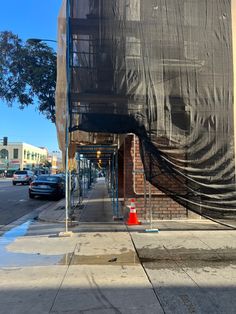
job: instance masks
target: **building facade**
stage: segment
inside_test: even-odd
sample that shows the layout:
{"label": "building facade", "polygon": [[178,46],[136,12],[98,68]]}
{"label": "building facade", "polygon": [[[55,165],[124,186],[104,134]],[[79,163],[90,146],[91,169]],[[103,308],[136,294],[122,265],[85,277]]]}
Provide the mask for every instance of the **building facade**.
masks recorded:
{"label": "building facade", "polygon": [[32,169],[36,168],[46,160],[48,156],[48,152],[46,148],[40,148],[26,143],[18,142],[12,142],[5,146],[2,144],[0,144],[0,172],[5,172],[6,170],[9,172],[13,172],[19,169],[25,169],[23,168]]}
{"label": "building facade", "polygon": [[[184,0],[176,1],[106,0],[64,0],[59,20],[59,45],[57,80],[56,119],[60,149],[69,158],[85,144],[98,144],[97,134],[106,134],[102,145],[117,145],[120,149],[110,154],[109,167],[113,199],[119,187],[119,196],[124,198],[124,208],[131,197],[136,198],[141,215],[147,217],[149,208],[154,210],[153,218],[180,218],[189,216],[189,211],[214,218],[225,216],[236,212],[235,135],[235,64],[235,1],[200,1]],[[73,136],[80,131],[95,134],[94,140],[87,142],[84,138]],[[135,134],[140,141],[128,137],[121,148],[122,142],[117,140],[116,134]],[[93,158],[91,151],[82,150],[88,159]],[[70,133],[68,144],[68,129]]]}
{"label": "building facade", "polygon": [[[133,135],[127,135],[119,150],[119,196],[122,200],[123,213],[125,216],[125,212],[130,204],[131,199],[135,200],[138,215],[142,220],[146,220],[150,219],[150,209],[152,209],[152,219],[173,219],[194,218],[198,218],[199,216],[187,210],[187,209],[176,202],[170,197],[148,182],[145,177],[145,173],[141,159],[139,147],[139,142],[137,136]],[[160,175],[159,180],[163,180]]]}
{"label": "building facade", "polygon": [[51,173],[53,174],[57,174],[55,173],[61,172],[63,171],[62,158],[56,154],[53,153],[48,156],[48,160],[51,164],[52,165],[51,168]]}

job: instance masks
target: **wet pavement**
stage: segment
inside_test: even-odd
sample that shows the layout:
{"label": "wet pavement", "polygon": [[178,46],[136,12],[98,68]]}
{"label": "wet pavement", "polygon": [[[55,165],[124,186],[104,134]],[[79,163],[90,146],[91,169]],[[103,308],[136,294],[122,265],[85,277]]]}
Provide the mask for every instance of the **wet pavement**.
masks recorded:
{"label": "wet pavement", "polygon": [[112,222],[111,205],[102,180],[90,191],[83,210],[78,210],[75,214],[75,219],[70,228],[73,232],[72,237],[60,237],[59,232],[64,230],[63,200],[54,206],[38,212],[38,220],[28,216],[10,229],[4,232],[0,238],[0,313],[106,313],[145,313],[149,314],[164,313],[235,313],[236,303],[236,231],[208,220],[190,221],[156,221],[153,228],[158,228],[160,232],[147,232],[148,224],[128,227],[120,221]]}
{"label": "wet pavement", "polygon": [[[37,245],[37,242],[43,243],[41,238],[39,242],[35,239],[28,241],[29,237],[24,237],[27,233],[30,226],[33,222],[32,220],[29,220],[24,223],[11,229],[3,234],[0,238],[0,267],[14,267],[41,266],[45,266],[49,265],[62,264],[64,254],[59,255],[47,254],[40,252],[39,245]],[[32,242],[33,249],[30,250],[29,242]],[[27,245],[27,250],[23,247]]]}

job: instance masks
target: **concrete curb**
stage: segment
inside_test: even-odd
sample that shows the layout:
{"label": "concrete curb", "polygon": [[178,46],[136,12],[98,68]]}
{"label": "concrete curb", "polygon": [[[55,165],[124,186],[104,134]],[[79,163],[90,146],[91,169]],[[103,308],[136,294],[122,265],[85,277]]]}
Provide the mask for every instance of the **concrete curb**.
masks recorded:
{"label": "concrete curb", "polygon": [[[38,220],[42,222],[55,223],[61,223],[61,224],[65,223],[65,199],[63,199],[53,204],[45,209],[39,214],[38,219]],[[69,219],[68,222],[70,227],[72,227],[78,225],[81,212],[81,209],[74,209],[73,215],[73,219]]]}
{"label": "concrete curb", "polygon": [[4,177],[0,177],[0,181],[12,181],[13,177],[9,178]]}
{"label": "concrete curb", "polygon": [[58,201],[52,204],[51,204],[40,213],[38,217],[38,220],[44,222],[58,223],[62,223],[65,221],[61,220],[61,215],[62,209],[59,208],[64,207],[65,207],[65,199],[62,199]]}
{"label": "concrete curb", "polygon": [[40,213],[44,211],[47,211],[50,206],[55,205],[53,204],[49,204],[47,203],[35,209],[31,212],[23,216],[8,224],[4,226],[0,229],[0,236],[11,229],[23,223],[28,220],[33,219],[40,216]]}

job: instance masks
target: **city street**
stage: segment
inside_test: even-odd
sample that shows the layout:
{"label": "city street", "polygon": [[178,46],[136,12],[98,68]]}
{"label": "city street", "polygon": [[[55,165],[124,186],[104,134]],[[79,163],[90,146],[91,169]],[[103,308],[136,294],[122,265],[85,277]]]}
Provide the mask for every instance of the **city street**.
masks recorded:
{"label": "city street", "polygon": [[28,185],[23,185],[19,184],[14,186],[12,184],[12,179],[8,178],[4,179],[0,179],[0,228],[3,226],[8,224],[31,212],[35,209],[49,202],[47,199],[35,199],[31,200],[28,196]]}

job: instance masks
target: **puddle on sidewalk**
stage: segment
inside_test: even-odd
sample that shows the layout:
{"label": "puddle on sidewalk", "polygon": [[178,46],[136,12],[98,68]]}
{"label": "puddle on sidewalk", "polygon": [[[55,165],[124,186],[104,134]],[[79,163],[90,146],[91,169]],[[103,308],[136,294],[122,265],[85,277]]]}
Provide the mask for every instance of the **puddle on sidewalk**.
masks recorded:
{"label": "puddle on sidewalk", "polygon": [[24,267],[37,266],[60,265],[109,265],[113,266],[118,265],[135,265],[139,264],[139,260],[137,255],[135,251],[130,251],[120,252],[120,254],[92,255],[87,256],[74,254],[74,252],[70,252],[65,254],[55,255],[45,255],[38,253],[31,253],[13,252],[8,250],[8,247],[19,238],[25,236],[33,220],[30,220],[4,233],[0,238],[0,267]]}
{"label": "puddle on sidewalk", "polygon": [[49,265],[60,264],[61,259],[67,259],[62,255],[42,255],[38,253],[31,254],[25,253],[19,253],[9,252],[7,249],[8,245],[15,241],[17,238],[22,237],[26,234],[29,227],[34,220],[30,220],[4,233],[0,238],[0,267],[13,267],[36,266],[44,266]]}
{"label": "puddle on sidewalk", "polygon": [[113,266],[118,265],[136,265],[140,264],[138,257],[134,251],[130,251],[123,253],[119,254],[115,254],[97,255],[77,255],[75,254],[72,256],[70,264],[73,265],[109,265]]}

